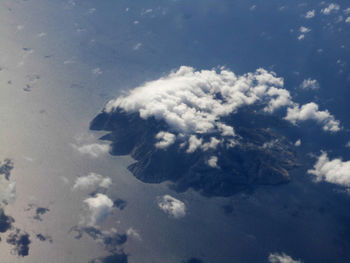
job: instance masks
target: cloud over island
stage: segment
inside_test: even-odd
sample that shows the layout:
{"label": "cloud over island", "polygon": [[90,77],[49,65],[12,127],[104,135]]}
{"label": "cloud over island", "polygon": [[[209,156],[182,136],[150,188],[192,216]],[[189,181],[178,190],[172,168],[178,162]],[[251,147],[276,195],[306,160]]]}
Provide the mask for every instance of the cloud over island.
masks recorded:
{"label": "cloud over island", "polygon": [[[324,131],[336,132],[341,129],[339,121],[326,110],[319,110],[319,106],[313,102],[302,105],[293,101],[291,94],[284,86],[284,80],[273,73],[261,68],[252,73],[248,73],[240,76],[225,68],[196,71],[193,67],[182,66],[167,75],[156,80],[147,82],[132,90],[128,94],[109,101],[104,110],[109,113],[119,110],[129,113],[139,112],[141,118],[146,119],[153,117],[158,120],[164,121],[168,126],[169,130],[159,132],[156,136],[157,142],[155,146],[161,149],[165,149],[179,140],[184,141],[180,147],[185,147],[187,153],[192,153],[197,150],[205,151],[209,149],[214,149],[219,143],[228,147],[235,145],[236,132],[233,126],[226,123],[221,119],[237,112],[240,108],[253,105],[260,107],[263,112],[270,114],[281,109],[287,109],[287,114],[284,119],[295,125],[301,121],[314,120],[322,126]],[[204,135],[208,135],[218,133],[220,138],[214,137],[204,138]]]}

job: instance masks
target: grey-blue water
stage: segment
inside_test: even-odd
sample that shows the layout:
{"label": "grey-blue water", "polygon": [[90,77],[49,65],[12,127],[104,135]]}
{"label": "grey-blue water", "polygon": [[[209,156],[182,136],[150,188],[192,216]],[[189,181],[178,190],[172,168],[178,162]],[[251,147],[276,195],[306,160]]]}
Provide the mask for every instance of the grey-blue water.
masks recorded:
{"label": "grey-blue water", "polygon": [[[350,83],[349,73],[350,23],[344,22],[348,15],[343,11],[350,6],[346,1],[336,1],[342,8],[332,15],[321,15],[320,10],[329,4],[318,1],[198,1],[150,1],[78,0],[74,1],[14,0],[0,0],[0,161],[10,157],[15,164],[9,181],[1,180],[1,192],[12,182],[16,182],[16,198],[2,208],[15,219],[14,226],[32,235],[28,257],[18,257],[6,241],[6,234],[0,234],[0,262],[17,262],[84,263],[112,254],[86,234],[80,240],[69,230],[80,223],[87,212],[83,200],[89,197],[90,191],[74,191],[72,187],[76,178],[92,172],[112,178],[112,185],[106,193],[113,199],[120,198],[127,202],[125,209],[115,209],[101,226],[103,230],[114,228],[121,234],[132,228],[140,235],[131,235],[122,247],[130,263],[178,263],[195,257],[206,263],[245,263],[268,262],[269,253],[285,253],[304,262],[350,262],[350,198],[344,188],[327,183],[315,183],[312,176],[305,172],[313,166],[315,160],[310,154],[319,155],[320,150],[327,150],[332,157],[350,158],[350,149],[343,146],[349,141]],[[285,80],[285,87],[300,104],[315,100],[323,109],[328,109],[346,128],[336,135],[323,132],[320,127],[308,122],[281,132],[292,141],[302,138],[302,145],[296,150],[301,166],[291,173],[292,181],[286,185],[260,187],[249,193],[242,193],[226,198],[206,198],[191,190],[184,193],[176,193],[169,189],[166,183],[150,185],[138,181],[126,168],[133,161],[128,156],[114,157],[107,154],[94,158],[78,153],[74,145],[97,142],[102,133],[89,132],[89,123],[109,100],[147,81],[159,78],[182,65],[192,66],[200,70],[224,66],[238,74],[250,72],[260,67],[274,71]],[[179,219],[171,218],[158,208],[157,197],[169,194],[183,201],[187,208],[186,217]],[[318,90],[304,91],[298,87],[305,78],[317,79],[320,85]],[[50,210],[42,216],[42,221],[34,219],[35,207],[46,207]],[[298,40],[300,26],[311,28],[303,40]],[[52,242],[42,242],[34,236],[40,233],[52,237]],[[305,12],[316,9],[316,16],[311,19],[304,19]]]}

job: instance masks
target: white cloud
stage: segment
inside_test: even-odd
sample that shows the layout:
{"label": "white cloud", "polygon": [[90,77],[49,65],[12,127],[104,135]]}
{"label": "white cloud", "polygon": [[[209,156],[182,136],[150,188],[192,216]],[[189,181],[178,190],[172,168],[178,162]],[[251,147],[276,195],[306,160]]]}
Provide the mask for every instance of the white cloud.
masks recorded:
{"label": "white cloud", "polygon": [[350,161],[343,161],[339,158],[337,158],[330,160],[326,152],[322,152],[317,161],[313,169],[308,170],[308,173],[316,176],[316,182],[324,181],[348,187],[350,187]]}
{"label": "white cloud", "polygon": [[301,106],[297,104],[292,108],[287,108],[287,114],[285,118],[287,120],[294,124],[300,121],[313,120],[323,125],[323,130],[332,132],[336,132],[340,130],[340,124],[338,120],[335,120],[334,116],[330,114],[328,110],[322,111],[319,110],[319,106],[316,103],[312,102],[311,103],[305,104]]}
{"label": "white cloud", "polygon": [[163,196],[158,198],[158,204],[159,208],[169,215],[173,217],[178,219],[184,217],[186,214],[186,209],[185,204],[181,201],[169,195],[165,195]]}
{"label": "white cloud", "polygon": [[74,191],[76,189],[87,189],[92,187],[96,187],[109,188],[109,187],[112,183],[111,178],[107,177],[103,177],[102,175],[94,173],[89,173],[88,175],[79,177],[76,179],[74,184],[73,187]]}
{"label": "white cloud", "polygon": [[136,239],[141,240],[141,236],[140,235],[135,229],[131,227],[132,228],[127,229],[126,233],[128,237],[132,237]]}
{"label": "white cloud", "polygon": [[347,17],[345,21],[346,23],[350,23],[350,17]]}
{"label": "white cloud", "polygon": [[97,76],[102,74],[103,73],[101,69],[99,68],[94,68],[93,70],[92,68],[92,73]]}
{"label": "white cloud", "polygon": [[196,148],[199,148],[202,144],[202,140],[203,142],[202,138],[197,138],[197,136],[193,135],[191,135],[188,142],[189,142],[189,146],[186,152],[188,153],[192,153],[198,149]]}
{"label": "white cloud", "polygon": [[317,80],[314,80],[310,78],[307,78],[309,79],[305,79],[301,84],[300,87],[303,89],[317,89],[319,88],[319,84]]}
{"label": "white cloud", "polygon": [[180,68],[161,78],[144,84],[132,90],[126,95],[110,101],[104,109],[108,113],[118,109],[128,112],[138,112],[143,119],[153,117],[159,120],[164,120],[169,127],[169,133],[162,132],[157,135],[160,140],[156,147],[165,148],[178,140],[182,141],[181,147],[188,146],[187,152],[192,153],[199,149],[205,150],[212,143],[211,139],[203,139],[204,135],[217,132],[221,134],[220,142],[224,144],[231,143],[235,133],[234,128],[221,121],[223,117],[236,113],[241,107],[257,104],[262,107],[265,112],[272,113],[277,110],[295,105],[288,90],[283,88],[284,83],[282,78],[277,77],[274,73],[259,68],[256,72],[238,76],[225,68],[196,71],[193,67],[181,66]]}
{"label": "white cloud", "polygon": [[299,147],[301,145],[301,141],[299,138],[295,143],[294,145],[297,147]]}
{"label": "white cloud", "polygon": [[94,197],[91,197],[84,200],[84,203],[86,203],[90,212],[90,216],[89,220],[88,225],[94,225],[102,223],[106,218],[112,211],[113,207],[113,201],[107,196],[103,194],[99,193]]}
{"label": "white cloud", "polygon": [[40,39],[41,38],[47,35],[45,32],[42,32],[37,35]]}
{"label": "white cloud", "polygon": [[[141,117],[145,119],[152,116],[158,119],[164,119],[174,132],[185,134],[189,138],[191,136],[203,134],[214,131],[219,131],[224,136],[234,136],[234,129],[218,120],[223,117],[235,112],[241,107],[259,102],[264,102],[266,112],[272,112],[280,108],[291,104],[291,98],[288,91],[279,87],[283,87],[283,79],[275,77],[275,74],[262,69],[257,70],[255,73],[251,73],[241,76],[237,76],[232,72],[222,68],[220,72],[213,70],[208,70],[196,71],[190,67],[182,66],[176,71],[171,73],[167,76],[154,81],[148,82],[142,86],[132,90],[128,96],[124,97],[120,97],[108,103],[105,110],[109,112],[117,108],[121,108],[129,112],[134,112],[139,111]],[[195,144],[195,137],[191,137],[189,152],[193,152],[196,149]]]}
{"label": "white cloud", "polygon": [[328,15],[332,13],[333,12],[337,12],[340,8],[341,7],[337,4],[332,3],[330,4],[329,5],[329,6],[321,10],[322,13],[326,15]]}
{"label": "white cloud", "polygon": [[88,14],[92,14],[96,12],[96,8],[91,8],[88,10]]}
{"label": "white cloud", "polygon": [[156,140],[157,139],[160,141],[156,143],[155,146],[157,148],[163,149],[166,148],[175,142],[176,136],[174,134],[167,132],[161,131],[163,132],[159,132],[156,136]]}
{"label": "white cloud", "polygon": [[303,26],[302,25],[299,29],[300,32],[305,34],[306,33],[310,32],[311,30],[312,29]]}
{"label": "white cloud", "polygon": [[218,157],[216,156],[211,156],[209,160],[208,161],[208,165],[213,168],[218,168],[217,161],[218,163]]}
{"label": "white cloud", "polygon": [[210,149],[216,149],[218,145],[220,142],[221,141],[214,137],[211,137],[209,142],[204,143],[201,147],[204,151],[206,151]]}
{"label": "white cloud", "polygon": [[349,148],[350,148],[350,141],[346,143],[348,144],[344,145]]}
{"label": "white cloud", "polygon": [[92,157],[96,158],[104,154],[108,153],[109,149],[110,151],[110,146],[106,144],[103,144],[93,143],[91,144],[87,144],[79,146],[72,144],[73,147],[80,153],[84,155],[88,155]]}
{"label": "white cloud", "polygon": [[304,36],[306,35],[302,34],[298,36],[298,40],[302,40],[306,37]]}
{"label": "white cloud", "polygon": [[309,11],[305,14],[305,18],[307,19],[311,19],[311,18],[315,17],[315,10],[311,10]]}
{"label": "white cloud", "polygon": [[4,189],[5,183],[0,180],[0,201],[8,203],[14,201],[16,198],[16,182],[10,182]]}
{"label": "white cloud", "polygon": [[270,263],[301,263],[301,261],[299,260],[295,260],[293,259],[289,256],[284,253],[271,253],[268,258]]}
{"label": "white cloud", "polygon": [[133,49],[135,50],[139,50],[141,48],[142,44],[143,43],[138,43],[134,45]]}
{"label": "white cloud", "polygon": [[347,15],[348,14],[350,14],[350,7],[345,9],[344,10],[343,12]]}

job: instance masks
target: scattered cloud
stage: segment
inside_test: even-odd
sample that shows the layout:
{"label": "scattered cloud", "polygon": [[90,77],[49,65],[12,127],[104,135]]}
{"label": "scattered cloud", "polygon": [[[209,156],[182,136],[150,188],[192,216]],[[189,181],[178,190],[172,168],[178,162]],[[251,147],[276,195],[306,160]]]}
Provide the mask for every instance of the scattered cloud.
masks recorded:
{"label": "scattered cloud", "polygon": [[103,222],[106,218],[112,211],[113,207],[113,201],[107,196],[103,194],[99,193],[96,196],[88,198],[84,200],[84,203],[87,204],[90,214],[89,222],[87,222],[87,224],[93,226],[93,225],[97,225]]}
{"label": "scattered cloud", "polygon": [[310,32],[311,30],[312,29],[303,26],[302,25],[299,29],[300,32],[305,34],[306,33]]}
{"label": "scattered cloud", "polygon": [[346,147],[350,148],[350,141],[346,143],[345,147]]}
{"label": "scattered cloud", "polygon": [[318,81],[314,79],[309,78],[304,80],[303,81],[300,86],[303,89],[310,89],[314,90],[315,89],[319,89],[320,86],[319,85]]}
{"label": "scattered cloud", "polygon": [[301,139],[298,139],[295,143],[294,145],[297,147],[299,147],[301,144]]}
{"label": "scattered cloud", "polygon": [[269,262],[272,263],[303,263],[299,260],[295,260],[293,259],[289,256],[284,253],[271,253],[268,258]]}
{"label": "scattered cloud", "polygon": [[326,152],[322,152],[315,164],[313,169],[308,170],[308,173],[316,176],[316,181],[318,182],[323,181],[348,187],[350,187],[350,161],[344,161],[343,162],[341,158],[337,158],[330,160]]}
{"label": "scattered cloud", "polygon": [[[14,201],[16,198],[16,182],[10,182],[6,187],[5,189],[0,188],[0,201],[6,204],[7,204]],[[1,181],[0,179],[0,183],[2,183]]]}
{"label": "scattered cloud", "polygon": [[109,152],[110,148],[111,147],[107,144],[91,143],[93,144],[87,144],[79,146],[72,144],[73,148],[75,149],[80,153],[84,155],[88,155],[94,158],[96,158]]}
{"label": "scattered cloud", "polygon": [[343,13],[347,15],[350,14],[350,7],[345,9],[344,10],[343,12],[345,12]]}
{"label": "scattered cloud", "polygon": [[165,195],[161,197],[158,197],[158,207],[170,216],[177,219],[184,217],[186,214],[186,208],[185,204],[181,201],[169,195]]}
{"label": "scattered cloud", "polygon": [[94,173],[89,173],[88,175],[79,177],[76,180],[73,186],[73,188],[74,190],[79,189],[88,189],[92,187],[96,187],[109,188],[109,187],[112,183],[112,182],[111,178],[107,177],[103,177],[102,175]]}
{"label": "scattered cloud", "polygon": [[208,161],[208,165],[213,168],[218,168],[217,161],[218,163],[218,157],[216,156],[211,156],[209,160]]}
{"label": "scattered cloud", "polygon": [[39,32],[37,36],[40,38],[45,37],[47,34],[45,32],[41,32],[40,34]]}
{"label": "scattered cloud", "polygon": [[330,4],[329,5],[329,6],[321,10],[321,11],[324,15],[328,15],[332,13],[336,13],[340,8],[340,6],[338,4],[332,3]]}
{"label": "scattered cloud", "polygon": [[322,111],[319,110],[319,106],[316,103],[312,102],[311,103],[305,104],[301,106],[297,104],[292,108],[287,108],[287,116],[284,118],[294,124],[300,121],[313,120],[323,125],[323,130],[332,132],[336,132],[340,130],[340,122],[334,118],[334,116],[330,114],[328,110]]}
{"label": "scattered cloud", "polygon": [[346,23],[350,23],[350,17],[347,17],[345,21]]}
{"label": "scattered cloud", "polygon": [[99,68],[94,68],[93,70],[92,68],[92,73],[97,76],[101,75],[103,73],[101,69]]}
{"label": "scattered cloud", "polygon": [[129,228],[126,232],[126,233],[128,237],[132,237],[136,239],[141,240],[141,236],[140,235],[135,229],[131,227],[132,228]]}
{"label": "scattered cloud", "polygon": [[138,43],[134,45],[133,49],[135,50],[139,50],[141,48],[142,44],[143,43]]}
{"label": "scattered cloud", "polygon": [[315,10],[311,10],[309,11],[305,14],[305,18],[307,19],[311,19],[311,18],[315,17]]}
{"label": "scattered cloud", "polygon": [[298,40],[302,40],[306,37],[304,36],[306,35],[302,34],[298,36]]}

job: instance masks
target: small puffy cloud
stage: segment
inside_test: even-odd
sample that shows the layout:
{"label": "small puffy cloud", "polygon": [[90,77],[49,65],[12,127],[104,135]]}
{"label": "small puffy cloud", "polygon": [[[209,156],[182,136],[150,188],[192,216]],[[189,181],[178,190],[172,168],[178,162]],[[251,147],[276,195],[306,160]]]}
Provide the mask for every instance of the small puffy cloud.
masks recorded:
{"label": "small puffy cloud", "polygon": [[323,181],[348,187],[350,187],[350,161],[344,161],[340,158],[336,158],[332,160],[329,159],[326,152],[322,152],[315,164],[313,169],[308,170],[308,173],[316,176],[316,181],[318,182]]}
{"label": "small puffy cloud", "polygon": [[284,253],[271,253],[268,258],[269,262],[272,263],[303,263],[299,260],[295,260],[289,256]]}
{"label": "small puffy cloud", "polygon": [[109,152],[110,148],[111,147],[107,144],[91,143],[93,144],[87,144],[79,146],[78,146],[74,144],[72,146],[80,153],[84,155],[88,155],[92,157],[96,158],[100,156]]}
{"label": "small puffy cloud", "polygon": [[44,32],[42,32],[37,35],[39,38],[45,37],[47,34]]}
{"label": "small puffy cloud", "polygon": [[294,145],[297,147],[299,147],[301,144],[301,139],[298,139],[295,143]]}
{"label": "small puffy cloud", "polygon": [[310,32],[311,30],[312,29],[303,26],[302,25],[299,29],[300,32],[304,34]]}
{"label": "small puffy cloud", "polygon": [[0,181],[0,202],[7,204],[15,200],[16,198],[16,182],[10,182],[7,186],[5,182],[1,182],[1,179]]}
{"label": "small puffy cloud", "polygon": [[300,86],[303,89],[319,89],[319,85],[318,81],[310,78],[304,80],[303,81]]}
{"label": "small puffy cloud", "polygon": [[345,147],[346,147],[350,148],[350,141],[346,143]]}
{"label": "small puffy cloud", "polygon": [[328,110],[322,111],[319,110],[319,106],[316,103],[312,102],[311,103],[305,104],[301,106],[297,104],[292,108],[287,108],[287,114],[285,118],[287,120],[294,124],[300,121],[313,120],[323,125],[323,130],[332,132],[336,132],[340,130],[340,122],[334,118],[334,116],[330,114]]}
{"label": "small puffy cloud", "polygon": [[99,193],[96,196],[85,199],[84,202],[87,205],[90,212],[90,216],[88,224],[91,225],[101,224],[112,211],[113,207],[113,201],[107,196],[103,194]]}
{"label": "small puffy cloud", "polygon": [[214,137],[211,137],[210,141],[203,144],[201,147],[204,151],[206,151],[210,149],[211,149],[215,150],[220,142],[221,141]]}
{"label": "small puffy cloud", "polygon": [[252,5],[249,9],[252,11],[256,9],[257,6],[256,5]]}
{"label": "small puffy cloud", "polygon": [[345,21],[346,23],[350,23],[350,17],[347,17]]}
{"label": "small puffy cloud", "polygon": [[321,11],[324,15],[328,15],[334,12],[335,14],[340,8],[340,6],[338,4],[332,3],[330,4],[329,5],[329,6],[321,10]]}
{"label": "small puffy cloud", "polygon": [[302,40],[306,37],[304,36],[306,35],[302,34],[298,36],[298,40]]}
{"label": "small puffy cloud", "polygon": [[83,176],[77,178],[73,186],[73,189],[88,189],[92,187],[97,187],[108,188],[112,183],[111,178],[107,177],[103,177],[102,175],[94,173],[90,173],[89,175]]}
{"label": "small puffy cloud", "polygon": [[315,17],[315,10],[311,10],[309,11],[305,14],[305,18],[307,19],[311,19],[311,18]]}
{"label": "small puffy cloud", "polygon": [[[138,43],[134,45],[133,50],[139,50],[141,48],[142,44],[143,43]],[[137,24],[138,24],[138,23],[137,22]]]}
{"label": "small puffy cloud", "polygon": [[167,132],[161,131],[163,132],[159,132],[156,136],[156,139],[160,140],[155,144],[156,149],[157,148],[164,149],[166,148],[175,142],[176,136],[174,134]]}
{"label": "small puffy cloud", "polygon": [[211,156],[208,161],[208,165],[213,168],[218,168],[217,161],[218,163],[218,157],[216,156]]}
{"label": "small puffy cloud", "polygon": [[196,148],[199,148],[202,144],[202,140],[203,142],[202,138],[198,138],[197,136],[193,135],[191,135],[189,139],[189,145],[187,150],[185,151],[188,153],[192,153],[198,149]]}
{"label": "small puffy cloud", "polygon": [[141,236],[140,235],[135,229],[131,227],[132,228],[127,229],[126,233],[128,237],[132,237],[136,239],[141,240]]}
{"label": "small puffy cloud", "polygon": [[350,14],[350,7],[345,9],[344,10],[343,12],[347,15]]}
{"label": "small puffy cloud", "polygon": [[159,208],[172,217],[176,218],[176,219],[184,217],[186,214],[186,208],[185,204],[181,201],[169,195],[165,195],[163,196],[158,198],[158,204]]}
{"label": "small puffy cloud", "polygon": [[102,74],[103,73],[101,69],[99,68],[94,68],[93,70],[92,68],[92,73],[97,76]]}

